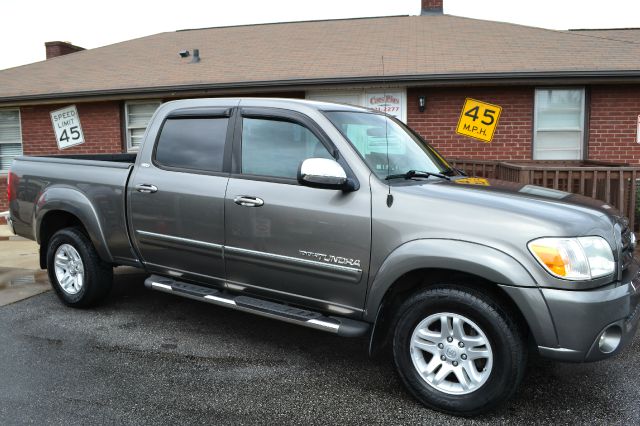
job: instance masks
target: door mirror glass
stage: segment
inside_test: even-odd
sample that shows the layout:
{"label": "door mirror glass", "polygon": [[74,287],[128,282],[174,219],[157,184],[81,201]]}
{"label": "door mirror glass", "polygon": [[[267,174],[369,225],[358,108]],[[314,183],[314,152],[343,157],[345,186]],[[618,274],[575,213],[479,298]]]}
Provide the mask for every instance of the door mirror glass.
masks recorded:
{"label": "door mirror glass", "polygon": [[329,189],[346,189],[348,181],[346,173],[342,166],[336,161],[332,159],[320,158],[310,158],[303,161],[300,165],[298,172],[298,182],[303,185],[313,187]]}

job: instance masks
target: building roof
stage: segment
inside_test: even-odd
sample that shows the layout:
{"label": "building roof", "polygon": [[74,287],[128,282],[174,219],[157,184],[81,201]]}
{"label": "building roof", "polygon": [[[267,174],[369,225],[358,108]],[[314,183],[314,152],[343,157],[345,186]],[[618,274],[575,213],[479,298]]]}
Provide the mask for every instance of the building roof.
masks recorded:
{"label": "building roof", "polygon": [[[385,81],[441,81],[533,76],[613,76],[640,77],[640,45],[610,37],[597,37],[581,32],[559,31],[445,15],[428,15],[351,19],[252,25],[167,32],[54,58],[44,61],[0,71],[0,104],[31,99],[52,99],[94,95],[151,93],[169,90],[246,88],[341,83],[382,82],[382,56],[384,60]],[[190,63],[191,58],[180,58],[179,50],[198,48],[202,59],[199,63]]]}
{"label": "building roof", "polygon": [[622,28],[618,29],[573,29],[568,31],[594,37],[634,43],[640,43],[640,28]]}

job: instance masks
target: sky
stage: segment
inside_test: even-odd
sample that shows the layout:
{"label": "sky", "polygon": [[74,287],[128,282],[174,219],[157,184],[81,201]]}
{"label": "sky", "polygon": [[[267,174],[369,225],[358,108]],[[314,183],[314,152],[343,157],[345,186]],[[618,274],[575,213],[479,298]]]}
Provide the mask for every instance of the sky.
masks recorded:
{"label": "sky", "polygon": [[[44,41],[67,41],[86,48],[92,48],[153,34],[181,29],[275,22],[396,15],[416,15],[420,13],[420,0],[244,0],[222,1],[182,0],[175,2],[132,0],[106,0],[101,1],[77,0],[4,0],[0,17],[0,70],[46,59]],[[640,0],[609,0],[605,1],[585,0],[444,0],[444,10],[446,14],[514,23],[553,29],[640,27]]]}

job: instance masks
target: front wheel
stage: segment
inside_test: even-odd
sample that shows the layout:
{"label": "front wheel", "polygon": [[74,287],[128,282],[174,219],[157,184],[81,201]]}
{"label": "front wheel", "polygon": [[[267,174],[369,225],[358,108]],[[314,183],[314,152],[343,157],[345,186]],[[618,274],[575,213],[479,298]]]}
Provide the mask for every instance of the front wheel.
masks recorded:
{"label": "front wheel", "polygon": [[50,240],[47,249],[47,269],[51,284],[61,301],[71,307],[88,307],[99,303],[107,296],[112,285],[113,277],[113,267],[100,258],[88,237],[78,228],[66,228],[55,233]]}
{"label": "front wheel", "polygon": [[461,286],[447,285],[422,291],[411,296],[398,311],[393,342],[393,353],[397,370],[404,384],[415,397],[426,406],[445,412],[458,415],[475,415],[490,410],[513,395],[523,376],[526,365],[526,346],[520,329],[511,316],[489,295]]}

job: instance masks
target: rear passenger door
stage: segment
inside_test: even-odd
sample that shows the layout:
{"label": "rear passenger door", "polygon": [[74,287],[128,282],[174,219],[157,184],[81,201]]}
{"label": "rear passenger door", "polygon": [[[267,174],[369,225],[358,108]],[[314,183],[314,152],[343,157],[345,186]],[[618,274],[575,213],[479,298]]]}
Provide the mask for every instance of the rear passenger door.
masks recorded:
{"label": "rear passenger door", "polygon": [[311,119],[299,113],[275,108],[244,108],[236,124],[234,147],[234,170],[228,184],[225,213],[226,235],[225,256],[228,287],[256,293],[263,296],[289,300],[297,304],[341,313],[345,315],[357,313],[364,300],[369,257],[371,228],[370,215],[370,193],[367,185],[354,192],[306,187],[298,184],[296,177],[300,163],[307,158],[337,158],[338,154],[325,134]]}
{"label": "rear passenger door", "polygon": [[129,184],[130,214],[134,241],[144,263],[149,270],[157,273],[214,284],[222,284],[224,277],[223,249],[224,239],[224,199],[228,176],[227,170],[230,157],[226,142],[231,139],[233,126],[229,124],[232,118],[231,109],[219,108],[177,110],[169,114],[162,125],[151,156],[151,161],[139,164]]}

